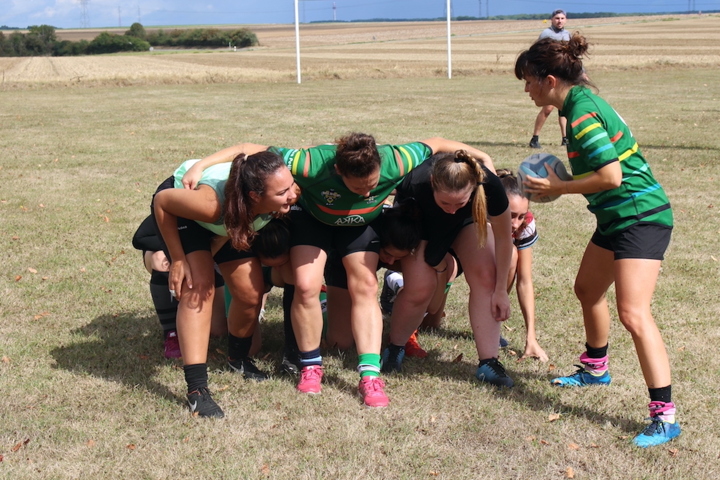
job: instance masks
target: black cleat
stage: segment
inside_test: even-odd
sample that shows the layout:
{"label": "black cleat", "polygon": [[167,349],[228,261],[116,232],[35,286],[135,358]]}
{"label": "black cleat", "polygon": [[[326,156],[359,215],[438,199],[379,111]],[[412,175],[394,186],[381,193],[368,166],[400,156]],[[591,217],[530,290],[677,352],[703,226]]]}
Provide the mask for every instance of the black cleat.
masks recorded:
{"label": "black cleat", "polygon": [[269,376],[265,373],[258,369],[253,360],[249,357],[246,357],[240,360],[228,360],[228,364],[232,370],[243,375],[245,379],[260,381],[268,380]]}
{"label": "black cleat", "polygon": [[187,394],[187,399],[190,410],[193,415],[205,418],[224,418],[224,413],[222,410],[213,399],[208,387],[203,387]]}

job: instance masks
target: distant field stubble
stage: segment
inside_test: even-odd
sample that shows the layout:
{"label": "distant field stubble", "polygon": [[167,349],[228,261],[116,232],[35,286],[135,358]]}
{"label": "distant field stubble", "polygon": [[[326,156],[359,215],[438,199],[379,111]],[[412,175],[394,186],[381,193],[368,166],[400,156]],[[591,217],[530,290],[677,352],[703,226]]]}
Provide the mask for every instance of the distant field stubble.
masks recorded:
{"label": "distant field stubble", "polygon": [[[76,85],[82,86],[121,85],[242,83],[262,81],[291,83],[296,77],[294,30],[292,25],[247,26],[257,33],[262,46],[235,52],[226,49],[208,50],[160,50],[139,54],[73,57],[0,58],[0,87],[5,89]],[[339,24],[301,25],[301,63],[303,81],[321,79],[436,77],[447,76],[446,25],[442,22]],[[720,66],[720,15],[684,15],[680,16],[627,17],[569,20],[567,29],[582,31],[594,45],[587,66],[590,71],[673,67]],[[528,46],[547,25],[539,21],[468,21],[453,23],[452,60],[454,77],[510,72],[517,53]],[[62,39],[92,39],[100,30],[60,30],[57,35]]]}

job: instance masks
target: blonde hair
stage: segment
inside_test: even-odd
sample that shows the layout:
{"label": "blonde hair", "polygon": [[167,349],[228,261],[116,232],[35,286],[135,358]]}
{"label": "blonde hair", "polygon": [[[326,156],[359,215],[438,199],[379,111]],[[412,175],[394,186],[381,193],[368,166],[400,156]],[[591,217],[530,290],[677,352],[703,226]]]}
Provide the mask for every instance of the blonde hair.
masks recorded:
{"label": "blonde hair", "polygon": [[432,169],[432,176],[431,185],[434,191],[455,192],[464,190],[471,186],[475,187],[474,197],[472,207],[472,215],[476,225],[479,247],[484,247],[487,239],[487,203],[483,183],[486,177],[485,173],[481,167],[481,163],[468,154],[465,150],[459,150],[453,153],[441,153],[433,156],[434,163]]}

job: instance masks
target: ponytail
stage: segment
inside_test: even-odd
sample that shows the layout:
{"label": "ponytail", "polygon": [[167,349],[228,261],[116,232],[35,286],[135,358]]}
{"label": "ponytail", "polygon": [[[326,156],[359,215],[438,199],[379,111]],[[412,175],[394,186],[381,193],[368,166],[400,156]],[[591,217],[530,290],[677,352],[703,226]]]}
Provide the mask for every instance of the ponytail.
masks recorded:
{"label": "ponytail", "polygon": [[483,248],[486,243],[488,233],[487,226],[487,203],[483,185],[486,176],[480,162],[463,150],[459,150],[454,153],[443,153],[434,155],[434,162],[432,170],[432,190],[451,192],[461,191],[471,186],[475,188],[472,206],[472,216],[476,225],[479,247]]}
{"label": "ponytail", "polygon": [[497,175],[501,182],[508,197],[512,195],[523,196],[518,179],[512,171],[508,169],[497,169]]}
{"label": "ponytail", "polygon": [[225,200],[223,208],[224,223],[232,245],[237,250],[246,251],[250,249],[252,241],[256,234],[252,226],[255,216],[253,212],[253,208],[256,201],[250,193],[255,193],[256,198],[262,197],[265,192],[266,180],[280,168],[286,167],[280,155],[268,151],[264,151],[248,156],[240,153],[233,161],[225,188]]}

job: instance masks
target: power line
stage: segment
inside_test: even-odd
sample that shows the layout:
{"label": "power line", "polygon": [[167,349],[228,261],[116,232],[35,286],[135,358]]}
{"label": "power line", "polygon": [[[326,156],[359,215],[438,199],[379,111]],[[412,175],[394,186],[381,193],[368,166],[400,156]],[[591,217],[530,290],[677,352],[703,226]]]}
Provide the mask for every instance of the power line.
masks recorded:
{"label": "power line", "polygon": [[80,4],[81,10],[81,28],[89,28],[88,11],[87,13],[89,0],[78,0]]}

